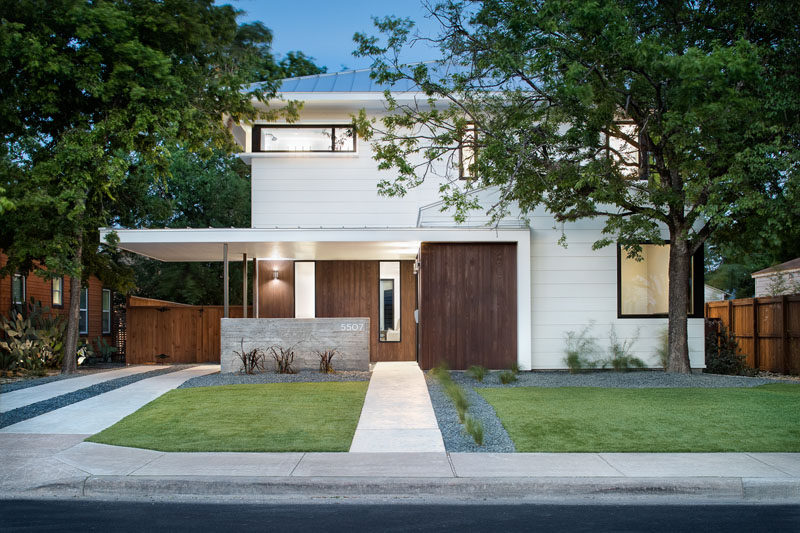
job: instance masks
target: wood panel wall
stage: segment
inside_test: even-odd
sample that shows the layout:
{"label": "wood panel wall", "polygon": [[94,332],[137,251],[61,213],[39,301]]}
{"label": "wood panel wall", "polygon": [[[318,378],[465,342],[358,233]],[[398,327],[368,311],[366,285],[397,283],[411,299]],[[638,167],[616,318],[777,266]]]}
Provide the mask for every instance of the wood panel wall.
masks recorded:
{"label": "wood panel wall", "polygon": [[516,244],[473,243],[445,244],[422,243],[420,254],[420,271],[418,275],[420,307],[420,366],[426,370],[444,361],[451,369],[465,369],[472,365],[481,365],[491,369],[510,368],[517,360],[517,301]]}
{"label": "wood panel wall", "polygon": [[717,319],[733,334],[742,352],[746,357],[746,364],[752,368],[781,373],[800,374],[800,295],[748,298],[709,302],[705,303],[705,316],[710,319]]}
{"label": "wood panel wall", "polygon": [[370,358],[371,362],[382,361],[414,361],[416,357],[416,339],[413,313],[415,306],[415,282],[413,272],[413,261],[401,261],[401,341],[397,343],[378,342],[379,312],[379,261],[317,261],[315,289],[316,293],[316,317],[370,317]]}
{"label": "wood panel wall", "polygon": [[[294,261],[282,261],[260,260],[258,264],[258,284],[259,288],[258,301],[258,318],[294,318]],[[273,272],[276,268],[280,277],[276,280],[273,276]]]}

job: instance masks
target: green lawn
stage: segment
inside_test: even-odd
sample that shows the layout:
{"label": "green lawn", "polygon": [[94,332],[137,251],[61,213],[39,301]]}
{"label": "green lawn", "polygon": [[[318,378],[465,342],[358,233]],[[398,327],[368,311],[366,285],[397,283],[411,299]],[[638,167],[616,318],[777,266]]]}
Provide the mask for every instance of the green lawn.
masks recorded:
{"label": "green lawn", "polygon": [[324,382],[320,383],[288,383],[189,388],[170,391],[109,428],[91,437],[91,442],[168,451],[194,452],[202,451],[273,452],[304,451],[348,451],[359,418],[369,382]]}
{"label": "green lawn", "polygon": [[475,389],[494,407],[519,452],[800,452],[800,386],[789,384],[772,384],[753,388],[702,389],[698,388],[654,389],[570,388],[483,388]]}

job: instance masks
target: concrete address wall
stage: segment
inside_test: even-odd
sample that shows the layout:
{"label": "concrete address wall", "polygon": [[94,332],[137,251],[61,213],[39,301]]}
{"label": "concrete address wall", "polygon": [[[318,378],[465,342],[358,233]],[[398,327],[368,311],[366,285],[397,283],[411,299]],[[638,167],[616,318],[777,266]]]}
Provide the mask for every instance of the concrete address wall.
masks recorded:
{"label": "concrete address wall", "polygon": [[241,352],[243,340],[246,352],[258,347],[267,354],[265,358],[265,368],[269,371],[275,371],[275,361],[268,352],[269,347],[277,345],[287,348],[296,344],[293,368],[297,370],[319,370],[319,357],[313,350],[339,349],[340,354],[333,358],[333,366],[335,370],[369,370],[369,318],[330,318],[296,319],[291,318],[265,319],[248,318],[244,319],[221,319],[221,373],[239,372],[241,368],[241,362],[234,352]]}

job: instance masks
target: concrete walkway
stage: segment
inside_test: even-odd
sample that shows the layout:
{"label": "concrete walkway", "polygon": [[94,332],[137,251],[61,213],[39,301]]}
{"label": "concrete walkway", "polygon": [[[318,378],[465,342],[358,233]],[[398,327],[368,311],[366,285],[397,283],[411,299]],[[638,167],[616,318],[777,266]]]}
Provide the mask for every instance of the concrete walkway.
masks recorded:
{"label": "concrete walkway", "polygon": [[262,501],[293,497],[340,503],[359,498],[394,498],[403,502],[449,499],[460,502],[500,500],[527,501],[560,501],[569,499],[623,501],[637,498],[666,503],[678,500],[684,503],[725,502],[800,503],[800,453],[520,453],[514,454],[462,453],[172,453],[83,442],[78,435],[0,434],[0,446],[6,460],[0,463],[0,492],[7,498],[73,498],[148,500]]}
{"label": "concrete walkway", "polygon": [[38,402],[69,393],[107,381],[159,369],[159,367],[140,365],[120,369],[94,373],[78,377],[55,381],[10,392],[0,392],[0,413],[5,412]]}
{"label": "concrete walkway", "polygon": [[384,453],[397,452],[444,452],[445,448],[440,430],[433,410],[424,376],[416,362],[378,362],[374,367],[358,425],[351,444],[350,452]]}
{"label": "concrete walkway", "polygon": [[0,433],[50,434],[72,435],[90,435],[107,428],[166,392],[177,387],[190,378],[219,371],[219,365],[198,365],[184,370],[158,375],[93,397],[18,423],[0,429]]}

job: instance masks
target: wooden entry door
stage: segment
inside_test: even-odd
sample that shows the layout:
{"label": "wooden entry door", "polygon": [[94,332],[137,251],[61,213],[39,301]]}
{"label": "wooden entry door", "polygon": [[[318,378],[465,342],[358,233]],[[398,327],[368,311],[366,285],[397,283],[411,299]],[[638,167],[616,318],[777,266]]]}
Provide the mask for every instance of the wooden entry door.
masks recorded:
{"label": "wooden entry door", "polygon": [[420,267],[418,275],[419,293],[419,364],[425,370],[443,362],[451,369],[465,369],[472,365],[481,365],[491,369],[510,368],[517,360],[517,300],[516,243],[422,243],[420,251]]}

